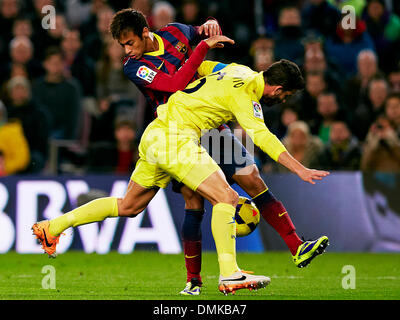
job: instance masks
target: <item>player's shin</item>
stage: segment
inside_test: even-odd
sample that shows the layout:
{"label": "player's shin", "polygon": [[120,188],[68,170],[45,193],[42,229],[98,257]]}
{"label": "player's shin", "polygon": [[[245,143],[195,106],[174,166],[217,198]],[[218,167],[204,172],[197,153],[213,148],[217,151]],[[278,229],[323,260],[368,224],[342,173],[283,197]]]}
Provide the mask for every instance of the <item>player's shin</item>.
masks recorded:
{"label": "player's shin", "polygon": [[185,263],[187,271],[187,282],[190,282],[192,278],[196,278],[201,284],[201,278],[200,274],[201,270],[201,264],[202,258],[201,254],[202,249],[201,240],[201,224],[204,214],[204,210],[194,210],[186,209],[185,214],[184,221],[182,227],[182,240],[185,258]]}
{"label": "player's shin", "polygon": [[252,199],[256,205],[259,210],[261,215],[266,221],[269,224],[277,231],[288,247],[293,256],[295,255],[299,246],[302,242],[296,233],[296,230],[290,217],[286,209],[281,202],[277,200],[271,192],[267,188],[266,190]]}
{"label": "player's shin", "polygon": [[76,227],[85,224],[102,221],[106,218],[111,217],[118,217],[118,212],[117,197],[106,197],[93,200],[61,216],[51,220],[50,221],[49,232],[54,236],[58,236],[65,230],[70,227]]}
{"label": "player's shin", "polygon": [[212,212],[211,226],[218,256],[218,260],[220,268],[220,275],[226,277],[231,275],[239,270],[236,261],[236,235],[234,215],[235,215],[235,207],[229,204],[223,203],[219,203],[214,206]]}

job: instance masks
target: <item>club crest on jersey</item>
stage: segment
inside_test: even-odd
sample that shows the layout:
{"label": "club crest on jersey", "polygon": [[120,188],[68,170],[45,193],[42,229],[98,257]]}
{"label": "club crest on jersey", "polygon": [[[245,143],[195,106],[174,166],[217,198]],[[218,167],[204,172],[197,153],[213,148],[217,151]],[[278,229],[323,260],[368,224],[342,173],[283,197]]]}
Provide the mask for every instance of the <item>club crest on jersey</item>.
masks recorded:
{"label": "club crest on jersey", "polygon": [[252,101],[253,106],[253,110],[254,116],[258,118],[263,119],[263,111],[261,106],[260,103],[256,102],[257,101]]}
{"label": "club crest on jersey", "polygon": [[138,70],[136,74],[138,77],[150,83],[153,81],[155,76],[156,76],[157,72],[156,72],[145,66],[141,66]]}
{"label": "club crest on jersey", "polygon": [[179,41],[175,47],[180,53],[185,54],[187,52],[187,48],[185,44],[180,41]]}

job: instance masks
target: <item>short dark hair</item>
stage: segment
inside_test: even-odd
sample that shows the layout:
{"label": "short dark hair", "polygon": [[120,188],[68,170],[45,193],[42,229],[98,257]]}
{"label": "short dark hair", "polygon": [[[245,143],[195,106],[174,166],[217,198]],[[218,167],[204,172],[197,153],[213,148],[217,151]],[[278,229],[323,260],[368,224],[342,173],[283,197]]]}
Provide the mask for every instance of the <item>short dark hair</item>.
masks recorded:
{"label": "short dark hair", "polygon": [[400,100],[400,92],[390,92],[387,97],[386,100],[387,102],[390,99],[396,99]]}
{"label": "short dark hair", "polygon": [[299,68],[295,63],[285,59],[281,59],[268,67],[263,73],[264,78],[266,83],[270,85],[277,85],[282,86],[284,91],[295,91],[304,89],[304,79],[301,72]]}
{"label": "short dark hair", "polygon": [[326,89],[322,91],[319,95],[320,96],[334,96],[334,97],[337,101],[337,95],[334,91],[329,89]]}
{"label": "short dark hair", "polygon": [[58,55],[62,57],[63,57],[63,53],[61,49],[59,47],[55,46],[50,46],[45,50],[44,57],[43,61],[46,61],[53,56]]}
{"label": "short dark hair", "polygon": [[142,12],[135,10],[136,9],[126,8],[128,9],[123,9],[114,14],[110,26],[110,31],[114,39],[118,40],[123,33],[131,31],[136,35],[142,38],[143,27],[149,27],[145,17]]}

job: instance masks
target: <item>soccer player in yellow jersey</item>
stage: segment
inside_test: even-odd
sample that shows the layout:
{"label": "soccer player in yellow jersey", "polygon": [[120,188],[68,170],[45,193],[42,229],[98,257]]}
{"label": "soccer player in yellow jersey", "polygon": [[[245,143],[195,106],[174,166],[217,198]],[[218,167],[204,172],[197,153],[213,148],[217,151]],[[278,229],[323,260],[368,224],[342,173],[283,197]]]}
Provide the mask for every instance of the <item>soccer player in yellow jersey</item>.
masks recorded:
{"label": "soccer player in yellow jersey", "polygon": [[[264,122],[260,101],[280,102],[304,87],[304,81],[297,65],[287,60],[280,60],[269,67],[266,71],[258,73],[245,66],[233,63],[216,72],[208,73],[213,70],[216,63],[208,62],[202,64],[199,72],[207,75],[189,85],[185,90],[174,93],[165,104],[158,107],[158,117],[146,129],[142,137],[139,148],[140,158],[132,175],[125,196],[121,198],[107,197],[94,200],[53,220],[40,222],[33,226],[33,230],[48,254],[53,255],[60,235],[66,228],[103,220],[108,217],[134,217],[144,210],[160,188],[165,188],[173,178],[196,191],[213,205],[211,222],[212,232],[215,241],[220,269],[219,290],[226,293],[245,288],[263,288],[271,281],[268,277],[251,275],[241,271],[236,264],[235,231],[235,208],[238,201],[238,195],[230,186],[220,168],[198,142],[205,130],[209,130],[231,121],[237,121],[252,139],[254,143],[273,159],[295,173],[303,180],[312,184],[328,175],[327,171],[306,168],[291,156],[279,140],[269,131]],[[310,243],[302,249],[305,253],[315,246],[323,248],[327,245],[327,237],[321,237],[318,243]],[[313,249],[313,255],[323,252]]]}

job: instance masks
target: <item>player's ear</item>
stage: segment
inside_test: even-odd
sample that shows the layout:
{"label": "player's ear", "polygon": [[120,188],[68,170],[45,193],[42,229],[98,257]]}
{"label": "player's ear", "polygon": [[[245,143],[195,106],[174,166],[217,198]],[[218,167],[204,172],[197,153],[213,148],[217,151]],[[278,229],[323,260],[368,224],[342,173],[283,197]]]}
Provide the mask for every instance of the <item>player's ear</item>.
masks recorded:
{"label": "player's ear", "polygon": [[150,30],[148,29],[150,28],[144,27],[142,32],[142,36],[141,38],[143,39],[149,37]]}
{"label": "player's ear", "polygon": [[276,85],[278,86],[272,86],[274,87],[272,92],[274,96],[281,94],[283,91],[283,87],[280,85]]}

